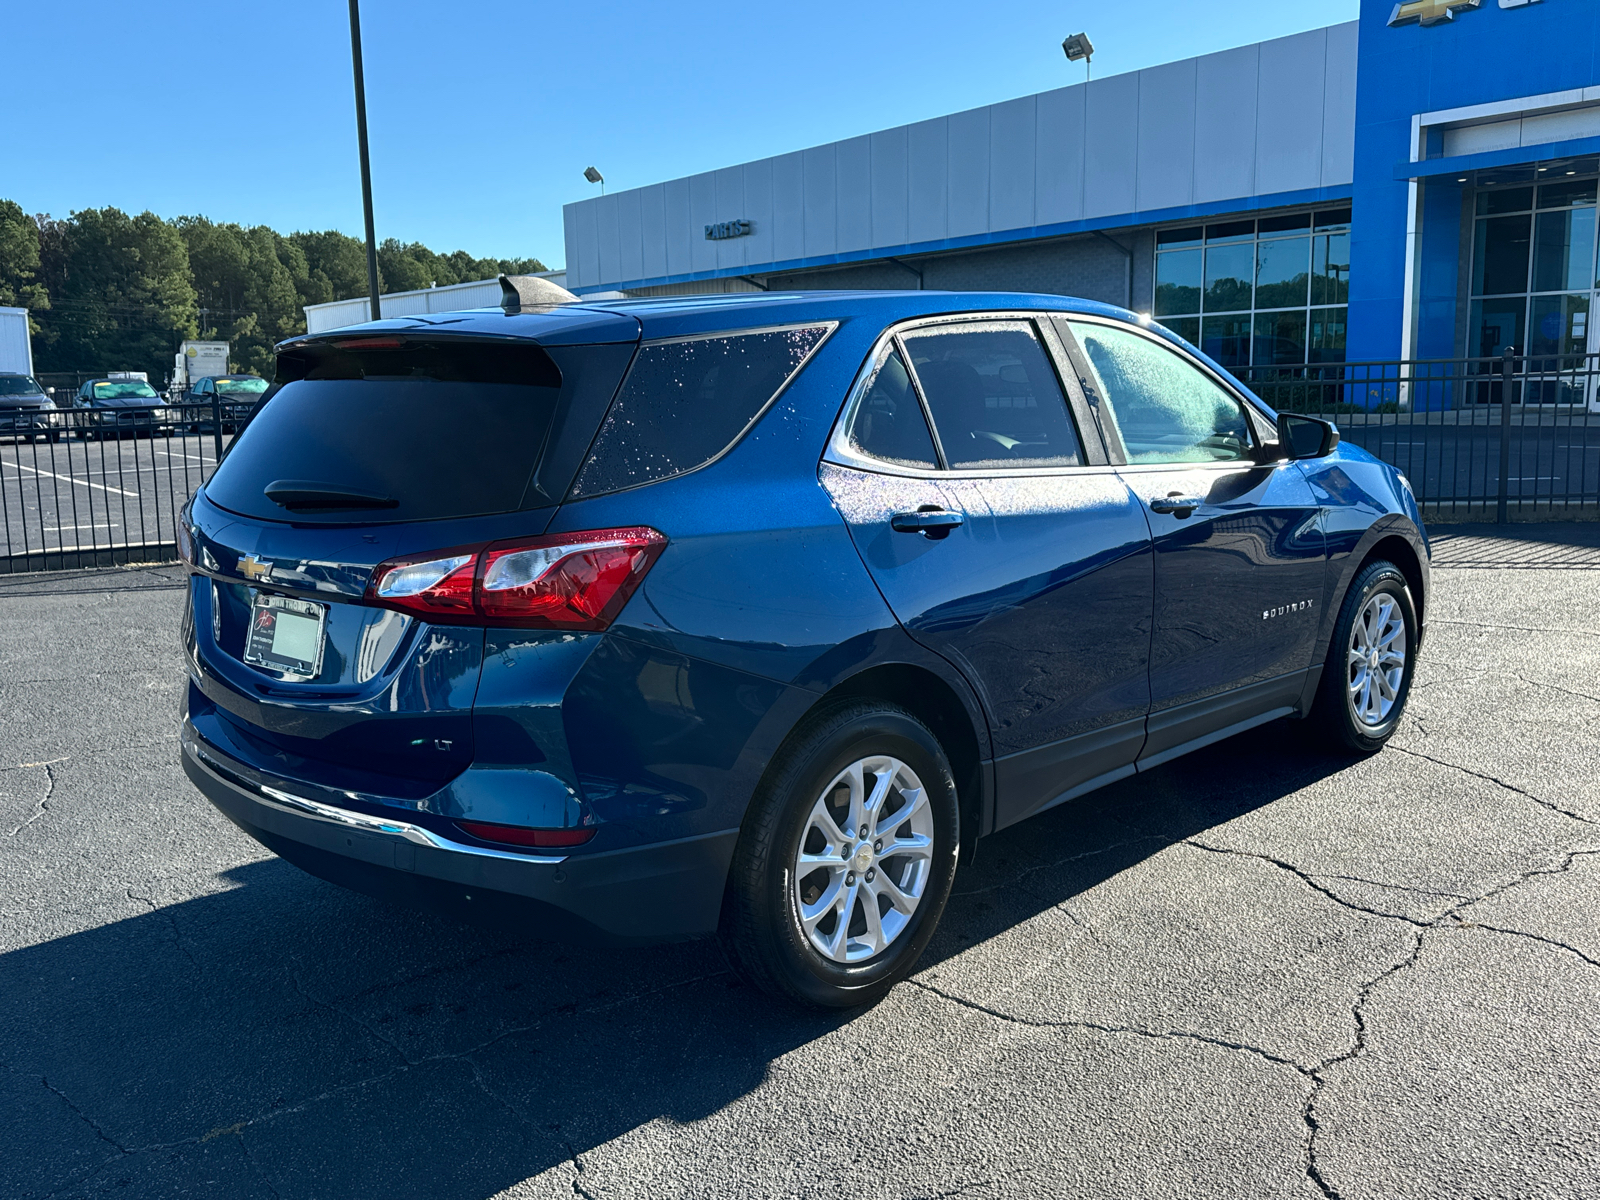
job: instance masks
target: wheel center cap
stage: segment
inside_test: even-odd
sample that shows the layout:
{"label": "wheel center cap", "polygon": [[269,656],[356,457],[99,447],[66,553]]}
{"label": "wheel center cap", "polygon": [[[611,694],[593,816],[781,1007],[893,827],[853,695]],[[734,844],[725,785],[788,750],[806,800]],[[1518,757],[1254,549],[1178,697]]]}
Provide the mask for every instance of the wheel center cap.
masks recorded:
{"label": "wheel center cap", "polygon": [[870,842],[863,842],[858,845],[851,859],[851,864],[856,872],[864,872],[873,864],[873,848]]}

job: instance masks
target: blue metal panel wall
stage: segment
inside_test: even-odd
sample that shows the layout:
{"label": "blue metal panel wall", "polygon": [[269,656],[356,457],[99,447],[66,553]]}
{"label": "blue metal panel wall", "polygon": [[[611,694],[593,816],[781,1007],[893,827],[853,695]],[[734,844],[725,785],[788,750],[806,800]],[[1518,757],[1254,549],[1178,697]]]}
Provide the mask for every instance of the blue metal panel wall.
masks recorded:
{"label": "blue metal panel wall", "polygon": [[739,243],[746,263],[772,261],[774,252],[773,211],[773,159],[763,159],[746,165],[744,169],[744,217],[752,222],[753,232]]}
{"label": "blue metal panel wall", "polygon": [[914,244],[941,240],[946,237],[948,200],[947,173],[949,154],[947,118],[940,118],[908,126],[909,165],[908,176],[910,241]]}
{"label": "blue metal panel wall", "polygon": [[947,192],[948,198],[947,237],[959,237],[983,233],[989,228],[988,188],[990,171],[989,109],[983,108],[951,115],[948,119],[949,153],[947,168]]}
{"label": "blue metal panel wall", "polygon": [[1037,99],[1034,95],[993,106],[989,111],[990,123],[989,228],[1025,228],[1035,225],[1036,150],[1037,146],[1036,119]]}
{"label": "blue metal panel wall", "polygon": [[1083,216],[1085,89],[1078,87],[1069,87],[1039,94],[1037,98],[1036,181],[1036,221],[1042,225],[1079,221]]}
{"label": "blue metal panel wall", "polygon": [[[1202,217],[1208,214],[1342,198],[1349,176],[1349,116],[1356,43],[1353,28],[1343,26],[1055,90],[628,193],[568,205],[568,282],[577,290],[650,286],[822,266]],[[750,220],[752,235],[709,242],[703,234],[708,223]]]}
{"label": "blue metal panel wall", "polygon": [[905,126],[875,133],[871,137],[872,207],[872,244],[886,246],[902,245],[910,241],[908,197],[908,131]]}
{"label": "blue metal panel wall", "polygon": [[1137,199],[1135,207],[1144,211],[1192,204],[1196,150],[1195,141],[1196,60],[1191,59],[1139,72]]}
{"label": "blue metal panel wall", "polygon": [[641,221],[643,277],[652,277],[666,274],[668,270],[667,242],[666,197],[666,186],[658,184],[641,189]]}
{"label": "blue metal panel wall", "polygon": [[1206,204],[1255,193],[1256,121],[1260,47],[1253,45],[1203,57],[1196,62],[1195,144],[1195,203]]}
{"label": "blue metal panel wall", "polygon": [[1084,199],[1086,217],[1094,217],[1129,212],[1137,209],[1136,199],[1138,151],[1139,74],[1131,73],[1086,84],[1085,159]]}
{"label": "blue metal panel wall", "polygon": [[803,258],[805,254],[804,164],[801,152],[795,152],[773,159],[773,261],[789,261]]}
{"label": "blue metal panel wall", "polygon": [[1452,181],[1436,180],[1428,182],[1424,190],[1419,285],[1419,336],[1416,351],[1421,358],[1448,358],[1457,356],[1455,332],[1460,250],[1461,212],[1463,189]]}
{"label": "blue metal panel wall", "polygon": [[1301,99],[1310,93],[1320,100],[1324,92],[1327,44],[1326,30],[1318,30],[1262,44],[1258,88],[1255,184],[1259,191],[1269,193],[1300,187],[1306,178],[1320,178],[1322,166],[1322,105],[1305,105]]}
{"label": "blue metal panel wall", "polygon": [[[1461,10],[1453,20],[1424,27],[1416,23],[1391,27],[1392,0],[1363,0],[1361,10],[1353,188],[1355,221],[1352,232],[1351,295],[1348,341],[1350,358],[1394,358],[1403,351],[1408,183],[1396,177],[1396,168],[1409,160],[1412,118],[1418,114],[1600,84],[1600,5],[1591,0],[1559,0],[1504,9],[1488,2],[1475,10]],[[1419,346],[1444,344],[1440,332],[1419,326]],[[1432,285],[1418,287],[1418,302],[1426,301]],[[1423,270],[1439,264],[1424,259]]]}
{"label": "blue metal panel wall", "polygon": [[863,250],[872,244],[872,203],[871,136],[862,136],[837,143],[836,166],[836,239],[831,252]]}
{"label": "blue metal panel wall", "polygon": [[837,229],[836,143],[803,150],[804,242],[807,257],[835,254]]}

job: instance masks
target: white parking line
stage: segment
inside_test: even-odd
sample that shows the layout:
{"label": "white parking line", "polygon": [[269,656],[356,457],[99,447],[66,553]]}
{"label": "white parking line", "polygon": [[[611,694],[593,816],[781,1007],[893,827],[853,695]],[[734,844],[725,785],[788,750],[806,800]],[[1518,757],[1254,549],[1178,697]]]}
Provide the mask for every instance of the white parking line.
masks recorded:
{"label": "white parking line", "polygon": [[23,464],[0,460],[0,465],[30,472],[35,475],[53,478],[71,483],[128,497],[137,498],[140,493],[127,491],[47,471],[41,471]]}
{"label": "white parking line", "polygon": [[80,529],[113,528],[120,527],[115,523],[84,523],[79,525],[48,527],[43,527],[43,531],[50,532],[75,531]]}

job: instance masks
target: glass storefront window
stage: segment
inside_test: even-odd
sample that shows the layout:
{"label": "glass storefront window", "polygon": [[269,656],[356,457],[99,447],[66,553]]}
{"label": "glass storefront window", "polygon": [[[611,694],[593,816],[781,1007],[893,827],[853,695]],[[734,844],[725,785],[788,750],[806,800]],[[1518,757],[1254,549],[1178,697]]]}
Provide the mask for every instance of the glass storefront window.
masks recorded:
{"label": "glass storefront window", "polygon": [[1201,319],[1201,335],[1199,346],[1206,354],[1225,367],[1248,366],[1250,361],[1252,314],[1240,313],[1215,316],[1207,316]]}
{"label": "glass storefront window", "polygon": [[1347,304],[1349,287],[1350,237],[1348,233],[1319,235],[1313,239],[1311,290],[1311,304]]}
{"label": "glass storefront window", "polygon": [[1298,365],[1306,362],[1307,313],[1303,308],[1294,311],[1257,312],[1254,319],[1253,365]]}
{"label": "glass storefront window", "polygon": [[1296,237],[1257,242],[1256,308],[1305,307],[1308,295],[1310,238]]}
{"label": "glass storefront window", "polygon": [[1466,352],[1471,357],[1498,358],[1509,345],[1523,358],[1529,376],[1518,392],[1525,402],[1558,404],[1583,403],[1585,389],[1566,376],[1584,367],[1590,346],[1591,314],[1597,282],[1597,194],[1600,184],[1593,176],[1597,164],[1592,160],[1528,170],[1537,180],[1574,165],[1585,172],[1585,178],[1558,177],[1535,185],[1501,186],[1482,180],[1474,201],[1472,289]]}
{"label": "glass storefront window", "polygon": [[1154,312],[1156,316],[1197,312],[1200,307],[1202,250],[1194,249],[1158,254],[1157,264]]}
{"label": "glass storefront window", "polygon": [[1590,274],[1594,258],[1595,208],[1588,207],[1538,213],[1536,220],[1532,291],[1538,292],[1557,291],[1591,287]]}
{"label": "glass storefront window", "polygon": [[[1481,219],[1476,222],[1474,252],[1473,295],[1480,296],[1526,292],[1527,288],[1531,215],[1526,214]],[[1532,189],[1523,189],[1530,195]]]}
{"label": "glass storefront window", "polygon": [[1154,315],[1167,327],[1226,366],[1290,366],[1343,360],[1349,288],[1349,207],[1158,230],[1156,236]]}
{"label": "glass storefront window", "polygon": [[1255,246],[1251,241],[1219,246],[1213,245],[1206,249],[1204,306],[1206,311],[1246,310],[1252,308],[1252,282],[1254,275]]}
{"label": "glass storefront window", "polygon": [[1537,296],[1532,301],[1527,353],[1531,356],[1573,356],[1585,354],[1587,348],[1590,293]]}
{"label": "glass storefront window", "polygon": [[1308,333],[1308,363],[1343,363],[1346,359],[1347,307],[1315,308],[1310,310],[1310,325]]}
{"label": "glass storefront window", "polygon": [[1488,300],[1474,300],[1471,305],[1471,326],[1474,333],[1473,341],[1467,347],[1470,357],[1499,357],[1507,344],[1522,348],[1525,344],[1523,336],[1524,298],[1520,296]]}

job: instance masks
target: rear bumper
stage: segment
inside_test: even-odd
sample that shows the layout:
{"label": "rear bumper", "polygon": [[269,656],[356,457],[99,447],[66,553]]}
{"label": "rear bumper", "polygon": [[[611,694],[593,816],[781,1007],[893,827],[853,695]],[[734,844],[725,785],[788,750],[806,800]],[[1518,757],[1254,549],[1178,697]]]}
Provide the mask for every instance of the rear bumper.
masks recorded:
{"label": "rear bumper", "polygon": [[182,737],[182,765],[191,780],[231,821],[275,853],[312,874],[368,894],[445,911],[461,917],[511,924],[531,934],[581,942],[629,943],[679,940],[715,932],[737,830],[611,852],[561,856],[498,851],[451,841],[420,825],[335,807],[252,779],[202,739],[186,720]]}

